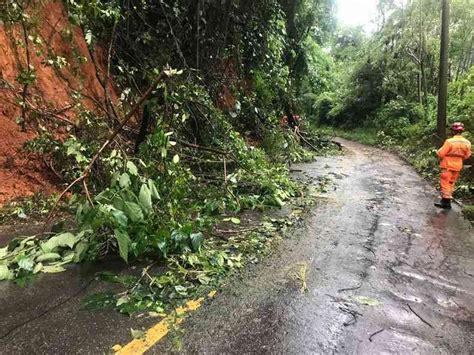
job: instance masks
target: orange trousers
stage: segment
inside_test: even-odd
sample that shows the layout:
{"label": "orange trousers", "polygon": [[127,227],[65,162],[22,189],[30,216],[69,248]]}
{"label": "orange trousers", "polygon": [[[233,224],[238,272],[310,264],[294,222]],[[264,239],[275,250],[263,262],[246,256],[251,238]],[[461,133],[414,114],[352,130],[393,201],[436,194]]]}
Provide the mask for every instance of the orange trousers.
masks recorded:
{"label": "orange trousers", "polygon": [[458,171],[454,171],[446,169],[442,169],[441,172],[440,176],[441,194],[442,198],[451,199],[452,199],[452,195],[454,191],[455,184],[460,174],[460,172]]}

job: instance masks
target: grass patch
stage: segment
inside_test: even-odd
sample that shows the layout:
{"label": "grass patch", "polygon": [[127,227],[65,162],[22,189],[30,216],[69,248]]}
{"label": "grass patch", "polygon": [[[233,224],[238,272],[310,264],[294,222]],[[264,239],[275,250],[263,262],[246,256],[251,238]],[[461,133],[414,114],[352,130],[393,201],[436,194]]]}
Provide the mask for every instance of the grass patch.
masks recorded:
{"label": "grass patch", "polygon": [[320,128],[324,133],[332,136],[339,137],[357,142],[368,145],[375,146],[379,144],[377,133],[378,133],[376,129],[372,128],[365,128],[361,127],[357,128],[341,128],[325,127]]}
{"label": "grass patch", "polygon": [[466,205],[465,207],[464,205],[463,211],[464,215],[468,220],[473,221],[474,221],[474,205]]}

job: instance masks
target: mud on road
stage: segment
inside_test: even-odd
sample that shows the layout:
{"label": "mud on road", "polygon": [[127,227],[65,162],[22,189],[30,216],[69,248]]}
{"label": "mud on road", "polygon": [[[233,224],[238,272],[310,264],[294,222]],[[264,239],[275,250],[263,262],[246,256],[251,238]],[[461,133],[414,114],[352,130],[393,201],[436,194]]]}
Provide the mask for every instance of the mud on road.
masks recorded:
{"label": "mud on road", "polygon": [[[179,335],[172,337],[150,349],[149,353],[169,352],[214,353],[359,353],[473,354],[474,349],[474,239],[470,224],[464,220],[458,208],[448,212],[435,209],[432,204],[438,197],[436,191],[410,167],[392,154],[351,142],[340,140],[347,150],[347,155],[334,158],[321,158],[309,165],[297,167],[313,177],[330,174],[334,179],[334,185],[312,212],[305,227],[295,232],[293,238],[285,240],[275,254],[228,284],[212,302],[190,316]],[[303,280],[308,290],[302,292]]]}

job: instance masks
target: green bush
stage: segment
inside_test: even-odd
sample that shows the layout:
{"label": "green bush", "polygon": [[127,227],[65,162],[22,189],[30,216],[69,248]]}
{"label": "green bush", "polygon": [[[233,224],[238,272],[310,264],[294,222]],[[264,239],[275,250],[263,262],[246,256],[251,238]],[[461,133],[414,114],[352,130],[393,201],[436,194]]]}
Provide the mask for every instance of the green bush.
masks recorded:
{"label": "green bush", "polygon": [[319,123],[326,124],[334,124],[333,120],[334,116],[330,114],[336,105],[336,98],[334,93],[330,92],[325,92],[318,96],[314,105],[315,106],[316,116]]}
{"label": "green bush", "polygon": [[449,105],[448,105],[450,121],[462,121],[468,130],[474,130],[474,65],[468,74],[463,78],[451,84],[449,88]]}
{"label": "green bush", "polygon": [[468,205],[463,207],[463,212],[466,218],[472,221],[474,221],[474,205]]}
{"label": "green bush", "polygon": [[419,104],[405,101],[406,100],[397,99],[399,100],[393,100],[384,105],[377,113],[374,120],[374,125],[385,134],[398,140],[405,138],[408,134],[408,130],[411,125],[420,122],[424,116],[423,108]]}
{"label": "green bush", "polygon": [[256,70],[254,73],[253,78],[254,90],[257,100],[261,107],[268,107],[272,105],[273,101],[277,96],[273,90],[273,86],[272,86],[267,74],[263,73],[262,71]]}

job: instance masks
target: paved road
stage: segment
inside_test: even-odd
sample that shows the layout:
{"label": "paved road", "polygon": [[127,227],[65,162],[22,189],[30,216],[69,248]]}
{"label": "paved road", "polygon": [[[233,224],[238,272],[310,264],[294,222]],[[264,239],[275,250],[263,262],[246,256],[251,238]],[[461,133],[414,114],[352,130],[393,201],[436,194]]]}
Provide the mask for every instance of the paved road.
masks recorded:
{"label": "paved road", "polygon": [[[389,153],[342,140],[348,151],[346,155],[334,158],[320,158],[317,162],[299,167],[312,177],[333,175],[334,187],[321,200],[311,213],[305,227],[295,231],[293,237],[283,241],[275,253],[226,285],[213,300],[189,316],[178,335],[167,338],[150,349],[148,353],[176,352],[176,345],[184,353],[281,353],[289,354],[332,353],[368,354],[373,353],[474,354],[474,240],[472,231],[457,209],[447,212],[436,210],[432,204],[437,197],[434,189],[408,166]],[[90,281],[93,273],[72,271],[56,275],[41,275],[42,279],[23,289],[8,283],[0,283],[0,354],[65,353],[107,354],[115,343],[126,344],[130,339],[130,328],[150,327],[157,319],[129,318],[109,310],[92,313],[80,310],[85,295],[107,290],[109,286]],[[306,279],[307,291],[302,293],[302,279]]]}
{"label": "paved road", "polygon": [[[335,187],[313,211],[305,228],[297,232],[293,239],[285,241],[277,253],[239,279],[230,283],[211,304],[194,313],[185,323],[180,350],[187,353],[281,353],[290,354],[327,353],[474,354],[474,237],[470,226],[462,217],[458,209],[447,212],[434,209],[433,202],[437,197],[434,189],[410,167],[389,153],[346,141],[341,141],[348,151],[348,155],[322,160],[300,167],[313,176],[333,174]],[[176,338],[155,346],[148,352],[176,351]],[[296,276],[306,267],[308,292],[301,292],[301,283]]]}

